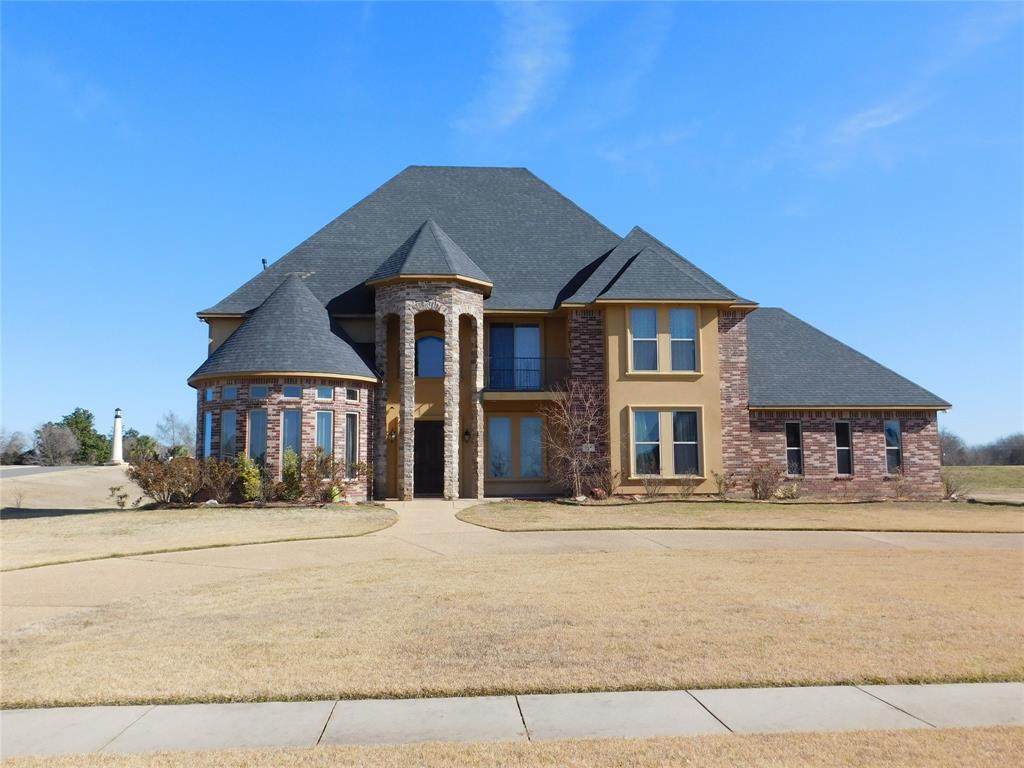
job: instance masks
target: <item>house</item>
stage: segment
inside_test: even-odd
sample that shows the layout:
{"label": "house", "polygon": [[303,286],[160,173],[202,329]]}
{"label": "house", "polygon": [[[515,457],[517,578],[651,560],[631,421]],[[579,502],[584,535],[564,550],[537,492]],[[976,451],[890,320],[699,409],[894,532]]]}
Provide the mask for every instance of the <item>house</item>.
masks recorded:
{"label": "house", "polygon": [[609,428],[600,447],[618,493],[643,492],[643,474],[663,474],[666,490],[687,482],[701,494],[715,491],[715,473],[744,475],[757,462],[776,462],[807,489],[829,494],[887,494],[895,477],[915,496],[940,494],[937,412],[950,404],[781,309],[767,309],[739,296],[638,226],[622,238],[524,168],[410,167],[403,171],[199,316],[209,327],[208,358],[187,380],[198,392],[198,455],[229,457],[245,452],[278,473],[285,450],[306,454],[318,446],[347,463],[372,463],[360,491],[375,497],[522,495],[561,492],[549,476],[542,437],[545,405],[572,379],[592,382],[605,391]]}

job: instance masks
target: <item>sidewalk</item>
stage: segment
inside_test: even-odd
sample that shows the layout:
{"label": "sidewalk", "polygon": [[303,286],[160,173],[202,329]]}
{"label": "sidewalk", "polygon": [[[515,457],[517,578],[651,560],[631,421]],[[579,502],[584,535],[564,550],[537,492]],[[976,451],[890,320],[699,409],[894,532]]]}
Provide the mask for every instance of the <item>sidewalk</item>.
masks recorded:
{"label": "sidewalk", "polygon": [[0,755],[4,757],[90,752],[132,752],[314,746],[320,744],[386,744],[431,741],[512,741],[614,737],[681,736],[741,732],[838,731],[1024,725],[1024,683],[850,686],[502,696],[457,698],[90,707],[1,711],[0,716]]}

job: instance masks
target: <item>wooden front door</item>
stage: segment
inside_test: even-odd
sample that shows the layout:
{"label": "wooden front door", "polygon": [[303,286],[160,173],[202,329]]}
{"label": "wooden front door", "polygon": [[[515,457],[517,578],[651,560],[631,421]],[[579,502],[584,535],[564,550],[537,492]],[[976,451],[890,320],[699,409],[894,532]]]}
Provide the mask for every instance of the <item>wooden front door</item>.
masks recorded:
{"label": "wooden front door", "polygon": [[414,495],[440,495],[443,490],[444,456],[443,435],[443,421],[416,421],[414,428]]}

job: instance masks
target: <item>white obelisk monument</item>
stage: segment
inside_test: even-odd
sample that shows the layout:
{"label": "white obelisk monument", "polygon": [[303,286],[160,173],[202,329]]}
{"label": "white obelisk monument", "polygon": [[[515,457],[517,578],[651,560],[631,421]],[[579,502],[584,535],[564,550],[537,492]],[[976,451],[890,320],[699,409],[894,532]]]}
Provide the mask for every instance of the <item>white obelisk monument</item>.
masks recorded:
{"label": "white obelisk monument", "polygon": [[110,465],[122,465],[125,463],[123,457],[123,425],[121,412],[121,408],[116,408],[115,411],[112,441],[112,451]]}

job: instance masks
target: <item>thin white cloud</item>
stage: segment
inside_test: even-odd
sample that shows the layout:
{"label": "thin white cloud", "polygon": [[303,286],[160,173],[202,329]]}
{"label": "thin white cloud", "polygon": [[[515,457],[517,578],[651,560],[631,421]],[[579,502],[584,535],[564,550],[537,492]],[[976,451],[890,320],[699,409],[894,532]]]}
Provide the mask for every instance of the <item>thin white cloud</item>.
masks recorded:
{"label": "thin white cloud", "polygon": [[652,150],[663,150],[673,147],[681,141],[694,135],[696,128],[693,124],[687,126],[679,127],[660,132],[641,135],[627,142],[609,143],[597,147],[596,152],[601,158],[615,165],[626,166],[631,164],[639,158]]}
{"label": "thin white cloud", "polygon": [[553,93],[571,64],[571,26],[561,6],[532,3],[501,4],[502,22],[499,45],[485,80],[485,93],[472,103],[463,117],[455,121],[456,127],[466,131],[507,129],[543,104]]}
{"label": "thin white cloud", "polygon": [[907,100],[878,105],[855,113],[840,121],[833,130],[831,140],[837,144],[846,145],[854,144],[872,132],[897,125],[911,118],[925,106],[925,102],[908,98]]}

